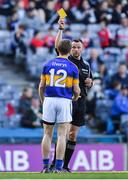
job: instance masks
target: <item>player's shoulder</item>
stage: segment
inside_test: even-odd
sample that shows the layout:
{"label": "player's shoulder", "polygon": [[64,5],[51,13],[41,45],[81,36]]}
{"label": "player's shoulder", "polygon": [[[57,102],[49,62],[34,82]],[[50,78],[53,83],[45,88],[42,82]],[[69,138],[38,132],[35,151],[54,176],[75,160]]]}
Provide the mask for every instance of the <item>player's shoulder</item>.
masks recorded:
{"label": "player's shoulder", "polygon": [[73,67],[73,68],[78,70],[78,68],[73,62],[68,59],[69,65]]}

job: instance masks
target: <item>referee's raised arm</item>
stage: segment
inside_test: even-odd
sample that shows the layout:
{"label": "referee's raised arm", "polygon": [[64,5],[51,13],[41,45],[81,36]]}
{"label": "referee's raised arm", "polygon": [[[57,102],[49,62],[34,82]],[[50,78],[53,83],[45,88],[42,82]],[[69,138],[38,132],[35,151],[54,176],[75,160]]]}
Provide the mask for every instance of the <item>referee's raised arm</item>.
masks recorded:
{"label": "referee's raised arm", "polygon": [[62,40],[62,35],[64,28],[65,24],[64,19],[59,19],[58,23],[59,25],[59,30],[56,37],[55,42],[55,49],[59,48],[58,47],[59,42]]}

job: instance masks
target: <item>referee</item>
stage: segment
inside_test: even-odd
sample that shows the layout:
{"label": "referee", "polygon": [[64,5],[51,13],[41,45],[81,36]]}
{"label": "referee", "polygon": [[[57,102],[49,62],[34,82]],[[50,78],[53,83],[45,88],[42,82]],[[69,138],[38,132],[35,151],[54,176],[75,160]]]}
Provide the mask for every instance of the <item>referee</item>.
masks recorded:
{"label": "referee", "polygon": [[[72,62],[78,67],[79,71],[79,84],[81,92],[80,97],[76,102],[73,102],[73,107],[72,118],[73,120],[70,125],[68,134],[68,138],[66,146],[64,162],[63,167],[65,172],[70,172],[70,170],[68,167],[69,163],[75,149],[76,144],[76,140],[78,132],[80,127],[85,125],[85,98],[87,94],[88,89],[92,87],[93,84],[92,75],[88,62],[84,61],[81,55],[83,50],[83,44],[82,40],[78,39],[76,39],[72,41],[72,47],[71,52],[68,58],[71,62]],[[56,37],[55,46],[57,52],[58,52],[57,50],[59,42],[62,38],[62,34],[64,29],[64,19],[59,19],[58,23],[59,25],[59,29],[58,33]],[[53,159],[52,167],[54,167],[54,161]]]}

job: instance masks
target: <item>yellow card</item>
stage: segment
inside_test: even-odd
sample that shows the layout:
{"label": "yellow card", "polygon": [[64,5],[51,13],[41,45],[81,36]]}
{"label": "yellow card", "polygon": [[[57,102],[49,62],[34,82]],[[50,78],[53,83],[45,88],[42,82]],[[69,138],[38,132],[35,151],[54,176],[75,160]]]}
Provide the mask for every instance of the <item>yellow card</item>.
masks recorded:
{"label": "yellow card", "polygon": [[64,9],[62,8],[57,11],[57,12],[60,17],[61,18],[65,18],[67,15]]}

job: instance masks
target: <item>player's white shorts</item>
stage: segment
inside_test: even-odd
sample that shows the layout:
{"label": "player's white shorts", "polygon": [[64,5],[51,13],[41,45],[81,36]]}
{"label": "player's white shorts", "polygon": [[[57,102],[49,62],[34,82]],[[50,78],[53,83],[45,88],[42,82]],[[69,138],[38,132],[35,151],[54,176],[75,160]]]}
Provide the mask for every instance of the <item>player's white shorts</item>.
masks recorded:
{"label": "player's white shorts", "polygon": [[51,123],[60,123],[71,122],[72,120],[72,100],[64,98],[54,97],[45,97],[43,105],[43,115],[42,119],[44,122]]}

